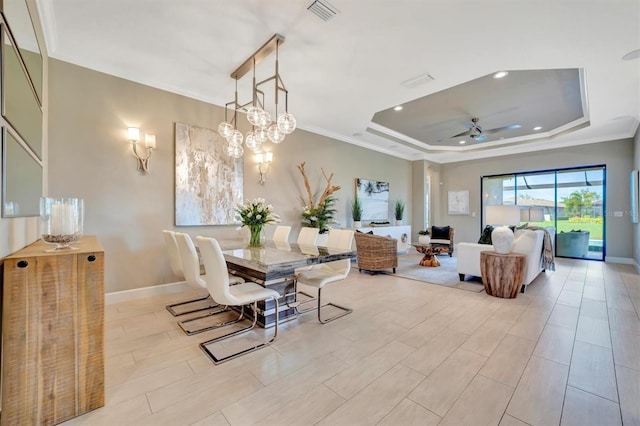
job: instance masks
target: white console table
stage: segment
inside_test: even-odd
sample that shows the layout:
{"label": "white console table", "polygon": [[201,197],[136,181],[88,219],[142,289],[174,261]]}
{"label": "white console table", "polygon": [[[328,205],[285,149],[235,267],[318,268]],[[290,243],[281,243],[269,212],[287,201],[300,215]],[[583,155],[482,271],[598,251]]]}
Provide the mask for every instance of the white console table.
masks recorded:
{"label": "white console table", "polygon": [[373,231],[373,235],[389,236],[397,240],[398,247],[398,251],[409,251],[411,240],[411,226],[407,225],[401,225],[399,226],[377,226],[371,227],[369,226],[357,228],[360,232],[366,233]]}

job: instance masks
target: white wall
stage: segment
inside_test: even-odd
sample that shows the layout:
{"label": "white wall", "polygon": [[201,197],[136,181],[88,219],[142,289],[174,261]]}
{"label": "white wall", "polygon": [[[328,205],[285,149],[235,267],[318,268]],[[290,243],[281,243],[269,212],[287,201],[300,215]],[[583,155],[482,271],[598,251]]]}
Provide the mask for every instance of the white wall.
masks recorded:
{"label": "white wall", "polygon": [[[50,121],[49,192],[51,196],[82,197],[85,202],[85,234],[97,235],[105,248],[106,258],[105,276],[107,292],[150,286],[175,281],[170,271],[161,236],[161,229],[177,229],[194,235],[205,235],[223,239],[237,237],[236,226],[174,227],[174,123],[179,122],[215,129],[225,113],[222,108],[56,60],[50,60]],[[321,192],[325,186],[321,172],[321,167],[329,174],[334,172],[333,184],[343,187],[336,194],[339,226],[352,226],[348,205],[354,194],[356,177],[390,181],[391,199],[400,198],[407,200],[407,213],[411,213],[411,163],[297,129],[282,144],[270,146],[275,155],[265,186],[259,185],[257,168],[252,155],[244,155],[244,195],[246,200],[262,195],[275,209],[285,223],[294,226],[290,239],[296,241],[302,207],[298,196],[306,196],[301,176],[296,166],[304,160],[313,190]],[[150,160],[150,175],[141,175],[137,170],[126,135],[126,128],[133,125],[140,127],[141,131],[156,134],[157,146]],[[244,116],[239,116],[239,122],[245,123]]]}

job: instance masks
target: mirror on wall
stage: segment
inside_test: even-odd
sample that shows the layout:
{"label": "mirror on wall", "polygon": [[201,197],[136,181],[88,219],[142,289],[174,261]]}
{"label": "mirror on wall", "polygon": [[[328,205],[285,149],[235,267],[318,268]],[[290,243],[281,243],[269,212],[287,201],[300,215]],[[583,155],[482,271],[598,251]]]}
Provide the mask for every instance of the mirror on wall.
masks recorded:
{"label": "mirror on wall", "polygon": [[43,183],[43,168],[36,159],[31,156],[8,129],[2,127],[2,181],[3,185],[2,196],[2,217],[6,218],[26,216],[39,216],[39,200],[42,195]]}
{"label": "mirror on wall", "polygon": [[16,49],[4,26],[1,32],[2,44],[2,92],[3,96],[2,115],[18,133],[38,157],[42,160],[42,111],[19,59]]}
{"label": "mirror on wall", "polygon": [[25,0],[1,0],[4,17],[10,28],[11,33],[27,69],[37,95],[38,102],[42,106],[42,82],[43,58],[37,40],[32,20]]}

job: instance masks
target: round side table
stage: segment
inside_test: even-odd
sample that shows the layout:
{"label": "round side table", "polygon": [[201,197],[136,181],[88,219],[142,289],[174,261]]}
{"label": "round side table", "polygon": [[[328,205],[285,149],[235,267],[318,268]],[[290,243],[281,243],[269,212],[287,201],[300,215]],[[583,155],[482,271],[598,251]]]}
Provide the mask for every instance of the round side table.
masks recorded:
{"label": "round side table", "polygon": [[513,298],[517,297],[520,286],[524,279],[524,269],[526,261],[526,255],[515,253],[501,254],[489,251],[482,251],[480,254],[481,258],[480,262],[482,279],[486,293],[493,296],[503,298]]}

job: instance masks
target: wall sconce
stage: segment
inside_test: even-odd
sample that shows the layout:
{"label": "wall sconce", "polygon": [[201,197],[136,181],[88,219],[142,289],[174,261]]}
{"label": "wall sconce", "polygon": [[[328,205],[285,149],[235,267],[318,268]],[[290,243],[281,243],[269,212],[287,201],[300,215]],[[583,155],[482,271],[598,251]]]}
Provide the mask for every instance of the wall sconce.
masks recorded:
{"label": "wall sconce", "polygon": [[266,175],[270,168],[270,166],[273,160],[273,152],[267,152],[263,153],[256,153],[256,159],[258,166],[260,176],[259,181],[260,184],[264,184],[266,181]]}
{"label": "wall sconce", "polygon": [[138,153],[137,144],[140,140],[140,129],[136,127],[128,127],[128,139],[132,144],[133,152],[138,162],[137,166],[137,170],[147,174],[149,173],[149,159],[152,153],[152,150],[156,148],[156,139],[154,134],[145,134],[144,146],[147,150],[146,155],[142,155]]}

